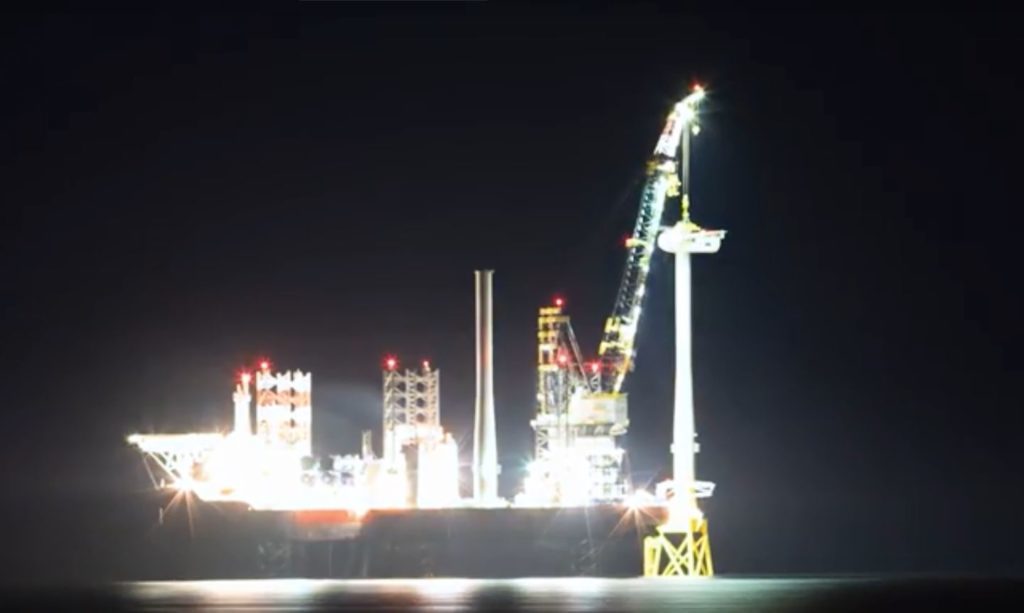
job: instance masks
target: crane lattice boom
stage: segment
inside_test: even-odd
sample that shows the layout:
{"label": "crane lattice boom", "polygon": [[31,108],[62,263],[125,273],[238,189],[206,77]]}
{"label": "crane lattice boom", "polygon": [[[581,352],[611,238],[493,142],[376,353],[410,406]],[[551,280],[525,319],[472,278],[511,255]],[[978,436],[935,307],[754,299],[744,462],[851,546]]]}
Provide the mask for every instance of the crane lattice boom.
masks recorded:
{"label": "crane lattice boom", "polygon": [[648,166],[647,177],[633,234],[625,241],[628,252],[625,268],[611,316],[607,319],[598,352],[601,365],[601,390],[614,393],[621,392],[627,373],[632,369],[635,341],[650,263],[667,198],[678,196],[680,183],[676,159],[685,130],[694,126],[696,104],[703,98],[703,90],[697,87],[693,92],[675,105],[668,118]]}

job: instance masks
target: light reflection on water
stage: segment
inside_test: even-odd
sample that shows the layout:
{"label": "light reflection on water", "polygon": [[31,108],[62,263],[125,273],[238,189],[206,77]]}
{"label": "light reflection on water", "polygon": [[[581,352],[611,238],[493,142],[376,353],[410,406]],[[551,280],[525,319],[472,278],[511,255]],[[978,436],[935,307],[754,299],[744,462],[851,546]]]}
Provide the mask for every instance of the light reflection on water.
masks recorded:
{"label": "light reflection on water", "polygon": [[156,610],[200,608],[207,610],[385,610],[408,609],[431,611],[481,610],[554,611],[697,611],[803,610],[815,595],[840,580],[791,580],[718,578],[711,580],[562,578],[531,578],[500,580],[457,579],[331,580],[256,580],[132,583],[123,585],[124,593],[138,608]]}
{"label": "light reflection on water", "polygon": [[784,612],[873,613],[880,611],[970,611],[993,610],[1024,611],[1024,580],[945,577],[863,577],[792,579],[716,578],[711,580],[647,579],[549,578],[494,580],[479,579],[361,580],[262,580],[124,583],[104,592],[87,607],[73,594],[68,610],[142,610],[287,611],[310,610],[383,611],[406,610],[433,611],[553,611],[680,612],[703,611],[727,612],[744,611]]}

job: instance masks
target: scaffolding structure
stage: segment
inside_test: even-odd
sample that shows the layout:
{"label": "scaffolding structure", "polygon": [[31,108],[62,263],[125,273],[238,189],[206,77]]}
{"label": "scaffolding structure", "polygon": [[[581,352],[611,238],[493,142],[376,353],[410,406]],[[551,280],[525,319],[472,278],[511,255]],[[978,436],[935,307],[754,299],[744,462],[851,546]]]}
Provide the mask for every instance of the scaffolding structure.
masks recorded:
{"label": "scaffolding structure", "polygon": [[[127,441],[144,453],[147,469],[153,463],[162,472],[160,480],[153,474],[154,487],[188,492],[208,501],[241,501],[258,510],[344,509],[360,515],[370,508],[432,508],[460,506],[458,445],[440,425],[439,372],[424,361],[422,369],[398,371],[394,359],[384,373],[383,458],[374,456],[371,432],[363,432],[361,455],[311,455],[311,373],[299,371],[271,372],[269,362],[263,361],[253,376],[247,371],[240,374],[233,393],[233,427],[227,432],[172,434],[132,434]],[[254,432],[250,413],[255,403],[256,426]]]}
{"label": "scaffolding structure", "polygon": [[265,444],[274,449],[289,452],[300,457],[311,456],[311,374],[300,371],[272,373],[269,369],[269,365],[265,363],[256,373],[256,394],[257,434]]}
{"label": "scaffolding structure", "polygon": [[422,508],[432,508],[457,505],[459,500],[458,475],[458,447],[451,435],[443,430],[440,421],[440,371],[424,361],[420,370],[398,369],[397,360],[388,357],[383,375],[383,469],[397,497],[396,503]]}
{"label": "scaffolding structure", "polygon": [[521,500],[526,503],[570,506],[621,500],[626,495],[622,468],[624,453],[615,440],[627,431],[628,419],[624,395],[599,393],[600,375],[597,362],[584,363],[568,314],[563,313],[563,302],[557,299],[554,305],[540,308],[538,320],[537,413],[531,424],[535,432],[535,456],[530,465]]}
{"label": "scaffolding structure", "polygon": [[424,363],[422,370],[398,369],[396,363],[389,360],[389,366],[383,371],[383,459],[387,465],[394,466],[399,463],[403,448],[430,437],[441,430],[439,403],[440,369],[431,370],[428,363]]}

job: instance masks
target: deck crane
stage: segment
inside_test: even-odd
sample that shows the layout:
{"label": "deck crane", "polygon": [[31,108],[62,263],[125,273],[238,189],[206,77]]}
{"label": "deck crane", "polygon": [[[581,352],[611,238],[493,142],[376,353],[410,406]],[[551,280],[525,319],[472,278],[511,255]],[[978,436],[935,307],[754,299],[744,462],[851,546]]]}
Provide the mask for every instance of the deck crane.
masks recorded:
{"label": "deck crane", "polygon": [[[642,193],[640,207],[632,235],[625,241],[628,252],[625,268],[611,315],[607,319],[598,352],[601,369],[600,387],[596,391],[617,394],[621,393],[627,374],[632,371],[635,352],[635,344],[650,263],[661,222],[666,199],[680,196],[680,186],[688,182],[689,138],[683,138],[687,130],[696,130],[696,107],[704,96],[704,90],[698,85],[692,92],[673,107],[648,166],[648,177]],[[688,219],[688,192],[683,190],[683,216]],[[677,154],[682,146],[683,152],[681,168],[677,164]]]}
{"label": "deck crane", "polygon": [[596,361],[584,362],[562,300],[541,308],[538,320],[538,411],[531,424],[535,431],[535,456],[525,480],[524,498],[532,503],[575,504],[606,500],[620,500],[627,494],[622,472],[623,453],[614,440],[628,429],[627,394],[622,390],[628,373],[632,370],[636,339],[648,274],[667,199],[682,196],[683,219],[689,224],[687,191],[689,134],[697,131],[696,110],[705,93],[699,86],[672,107],[647,167],[647,175],[633,232],[626,240],[627,255],[626,264],[611,315],[606,322]]}

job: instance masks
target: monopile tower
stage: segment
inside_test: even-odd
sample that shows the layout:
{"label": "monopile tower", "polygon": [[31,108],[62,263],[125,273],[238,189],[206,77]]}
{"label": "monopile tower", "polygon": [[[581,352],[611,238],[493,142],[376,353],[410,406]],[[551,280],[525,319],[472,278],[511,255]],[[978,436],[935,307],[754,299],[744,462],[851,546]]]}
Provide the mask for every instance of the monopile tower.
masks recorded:
{"label": "monopile tower", "polygon": [[675,370],[673,424],[673,489],[668,522],[658,528],[658,534],[644,539],[644,576],[709,576],[714,573],[707,531],[707,521],[697,504],[697,498],[710,496],[714,484],[696,480],[695,455],[697,450],[694,414],[691,334],[691,254],[714,253],[719,250],[726,231],[703,229],[690,219],[689,182],[690,136],[699,132],[696,110],[705,94],[700,87],[676,105],[674,112],[683,120],[681,145],[682,151],[678,189],[682,207],[681,218],[674,226],[663,231],[658,238],[658,247],[674,255],[675,273]]}

